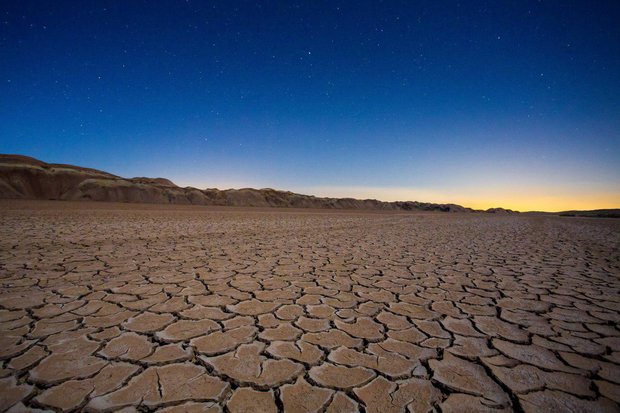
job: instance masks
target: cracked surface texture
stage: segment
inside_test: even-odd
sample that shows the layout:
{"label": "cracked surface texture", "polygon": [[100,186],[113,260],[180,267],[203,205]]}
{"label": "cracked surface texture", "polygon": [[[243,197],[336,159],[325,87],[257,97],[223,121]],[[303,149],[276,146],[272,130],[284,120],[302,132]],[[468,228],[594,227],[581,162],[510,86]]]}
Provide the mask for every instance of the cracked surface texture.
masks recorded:
{"label": "cracked surface texture", "polygon": [[620,397],[620,221],[526,215],[399,213],[192,207],[53,202],[1,202],[0,214],[0,411],[56,411],[281,412],[432,412],[494,411],[619,412]]}

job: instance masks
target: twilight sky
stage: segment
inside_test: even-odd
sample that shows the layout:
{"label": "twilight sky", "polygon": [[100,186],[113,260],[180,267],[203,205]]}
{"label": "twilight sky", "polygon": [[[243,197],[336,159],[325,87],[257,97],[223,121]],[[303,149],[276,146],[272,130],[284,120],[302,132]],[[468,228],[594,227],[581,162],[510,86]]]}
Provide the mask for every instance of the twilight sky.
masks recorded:
{"label": "twilight sky", "polygon": [[500,206],[522,210],[620,208],[620,1],[318,1],[43,1],[0,1],[0,153],[20,153],[47,161],[93,167],[124,176],[164,176],[179,184],[200,187],[271,187],[318,195],[456,203],[479,208]]}

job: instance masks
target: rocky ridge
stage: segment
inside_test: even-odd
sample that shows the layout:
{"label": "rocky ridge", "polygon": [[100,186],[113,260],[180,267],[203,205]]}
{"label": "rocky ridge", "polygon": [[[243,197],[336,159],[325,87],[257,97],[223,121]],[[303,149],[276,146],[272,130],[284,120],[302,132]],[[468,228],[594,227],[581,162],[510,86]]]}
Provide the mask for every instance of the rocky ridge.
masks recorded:
{"label": "rocky ridge", "polygon": [[139,177],[133,178],[125,178],[94,169],[62,164],[50,164],[30,157],[19,155],[0,155],[0,199],[30,199],[121,202],[138,203],[202,205],[262,207],[275,207],[337,209],[395,210],[412,211],[472,212],[472,209],[453,204],[439,204],[410,201],[396,202],[386,202],[372,199],[334,198],[319,197],[266,188],[262,189],[247,188],[222,190],[213,188],[203,190],[191,187],[179,187],[168,179]]}

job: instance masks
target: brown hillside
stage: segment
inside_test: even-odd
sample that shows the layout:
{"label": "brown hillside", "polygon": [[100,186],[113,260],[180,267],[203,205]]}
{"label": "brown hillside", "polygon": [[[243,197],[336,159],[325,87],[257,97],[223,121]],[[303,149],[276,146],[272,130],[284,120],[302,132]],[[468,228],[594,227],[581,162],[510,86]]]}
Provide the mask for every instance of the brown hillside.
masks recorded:
{"label": "brown hillside", "polygon": [[139,177],[126,179],[106,172],[94,169],[62,164],[50,164],[30,157],[19,155],[0,155],[0,198],[21,199],[86,200],[114,202],[179,204],[235,206],[352,209],[462,212],[471,212],[471,209],[452,204],[437,204],[413,202],[386,202],[369,199],[363,200],[348,198],[324,198],[271,189],[255,189],[249,188],[221,190],[212,188],[203,190],[191,187],[181,188],[166,178],[155,178]]}

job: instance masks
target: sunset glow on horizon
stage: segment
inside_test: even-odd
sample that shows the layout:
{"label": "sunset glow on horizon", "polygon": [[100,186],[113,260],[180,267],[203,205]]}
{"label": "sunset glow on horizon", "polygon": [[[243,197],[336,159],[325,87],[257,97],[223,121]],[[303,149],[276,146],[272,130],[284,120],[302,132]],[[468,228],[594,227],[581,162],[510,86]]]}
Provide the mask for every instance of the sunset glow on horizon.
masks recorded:
{"label": "sunset glow on horizon", "polygon": [[503,192],[494,191],[486,194],[482,191],[467,191],[459,190],[440,192],[401,188],[317,188],[313,191],[306,191],[318,196],[341,197],[349,197],[361,199],[378,199],[384,201],[399,201],[416,200],[421,202],[442,203],[453,203],[471,208],[484,210],[497,207],[523,212],[531,211],[554,212],[573,210],[609,209],[616,208],[620,205],[620,194],[613,194],[590,192],[583,193],[579,196],[563,193],[553,194],[551,188],[547,194],[541,188],[527,193],[519,193],[507,190]]}

